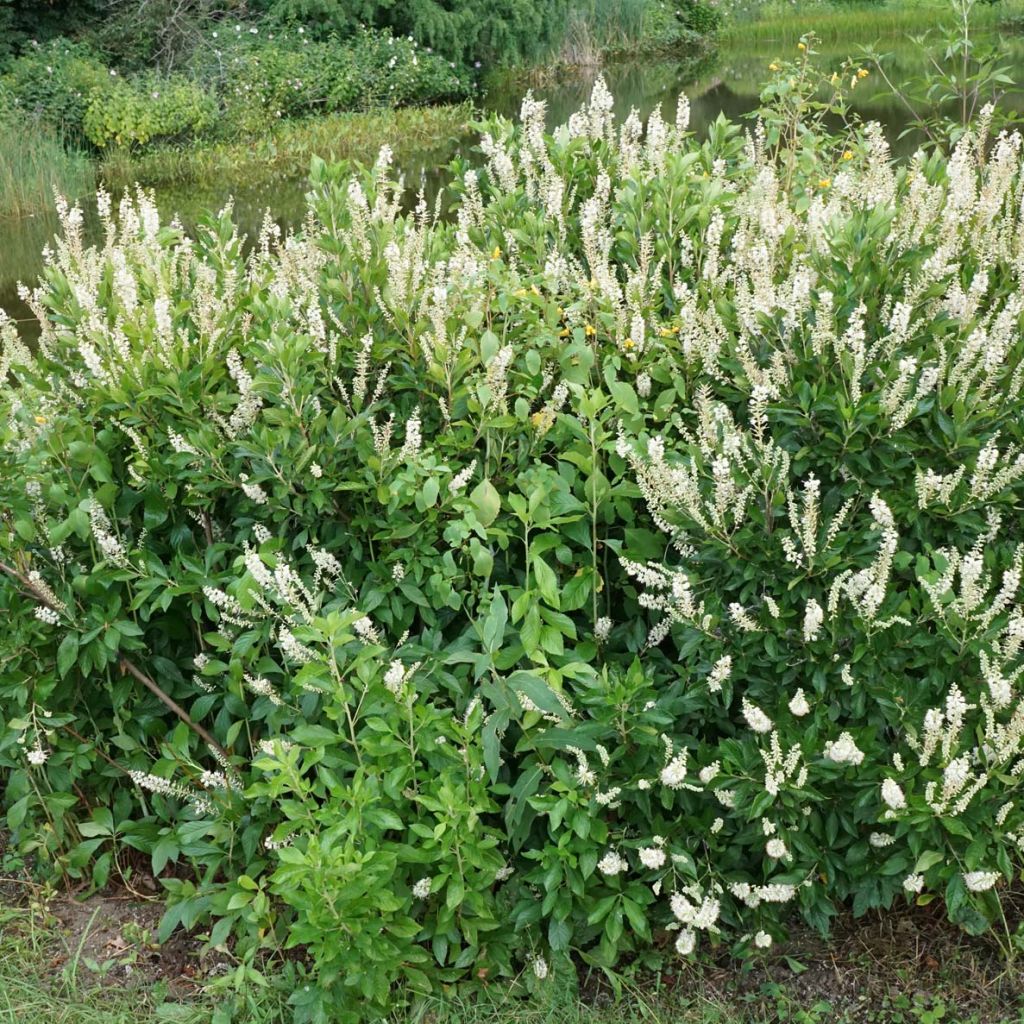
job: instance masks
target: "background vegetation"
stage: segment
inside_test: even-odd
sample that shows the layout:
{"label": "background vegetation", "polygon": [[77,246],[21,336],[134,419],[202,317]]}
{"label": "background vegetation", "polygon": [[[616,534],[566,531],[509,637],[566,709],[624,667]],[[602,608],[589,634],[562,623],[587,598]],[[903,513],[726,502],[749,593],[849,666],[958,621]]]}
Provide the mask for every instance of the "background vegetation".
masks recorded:
{"label": "background vegetation", "polygon": [[[694,54],[705,52],[719,19],[702,0],[687,0],[671,7],[666,0],[518,0],[495,7],[479,0],[392,2],[373,0],[187,0],[56,0],[50,3],[0,0],[0,177],[8,186],[0,196],[0,217],[47,209],[55,182],[66,195],[83,195],[95,178],[117,186],[126,175],[107,176],[110,157],[121,172],[136,156],[160,152],[158,160],[140,163],[130,178],[155,183],[151,171],[172,165],[177,179],[195,155],[194,179],[206,172],[214,149],[221,164],[231,145],[277,136],[279,123],[312,121],[339,113],[452,103],[473,96],[483,75],[539,63],[598,63],[607,58],[636,52]],[[23,157],[26,124],[52,149],[46,161]],[[328,133],[321,127],[292,133],[292,142]],[[292,150],[307,166],[312,150]],[[334,121],[331,132],[345,131],[346,123]]]}

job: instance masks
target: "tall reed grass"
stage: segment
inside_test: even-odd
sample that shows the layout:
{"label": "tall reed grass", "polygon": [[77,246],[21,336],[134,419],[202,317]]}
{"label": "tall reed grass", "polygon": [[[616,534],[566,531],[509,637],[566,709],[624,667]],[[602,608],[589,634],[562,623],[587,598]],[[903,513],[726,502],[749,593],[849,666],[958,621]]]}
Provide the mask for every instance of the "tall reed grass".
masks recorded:
{"label": "tall reed grass", "polygon": [[36,123],[26,124],[0,118],[0,218],[18,217],[53,209],[55,191],[70,198],[79,198],[94,189],[94,167],[88,155],[68,147],[55,130]]}
{"label": "tall reed grass", "polygon": [[650,0],[582,0],[570,10],[560,45],[554,59],[559,63],[584,67],[601,65],[605,51],[627,49],[638,44],[643,37]]}

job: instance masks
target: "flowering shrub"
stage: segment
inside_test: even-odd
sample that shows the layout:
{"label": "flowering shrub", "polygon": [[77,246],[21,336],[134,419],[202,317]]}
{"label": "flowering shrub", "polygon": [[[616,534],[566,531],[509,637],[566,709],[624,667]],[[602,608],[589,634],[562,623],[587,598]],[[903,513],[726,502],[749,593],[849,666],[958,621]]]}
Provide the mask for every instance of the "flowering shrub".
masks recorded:
{"label": "flowering shrub", "polygon": [[82,134],[82,124],[92,96],[109,88],[110,71],[88,46],[65,39],[57,39],[45,44],[33,44],[6,68],[0,79],[0,107],[16,112],[20,117],[28,116],[46,121],[76,136]]}
{"label": "flowering shrub", "polygon": [[688,134],[685,97],[674,120],[613,122],[611,98],[600,82],[588,106],[548,136],[541,104],[526,99],[521,125],[491,124],[478,168],[459,164],[451,217],[437,220],[422,202],[406,213],[385,152],[373,170],[350,179],[317,164],[306,231],[283,240],[269,223],[247,258],[226,211],[188,240],[142,196],[123,199],[117,218],[102,194],[103,246],[84,246],[79,210],[67,210],[42,283],[26,295],[43,327],[35,354],[2,325],[0,601],[5,621],[0,726],[8,825],[19,848],[96,884],[133,869],[126,847],[145,853],[170,896],[166,926],[207,927],[213,945],[234,935],[243,970],[260,948],[303,947],[306,958],[289,958],[300,1020],[376,1013],[399,981],[410,987],[522,972],[536,986],[572,952],[609,971],[627,955],[645,965],[726,942],[739,955],[768,947],[795,912],[825,932],[839,902],[856,912],[942,897],[953,920],[976,932],[1001,916],[1000,890],[1020,865],[1024,823],[1018,792],[1024,769],[1020,498],[1024,479],[1020,257],[1024,185],[1019,136],[964,135],[948,160],[932,154],[895,169],[877,125],[835,139],[798,132],[800,161],[721,120],[701,143]]}
{"label": "flowering shrub", "polygon": [[303,29],[274,32],[238,25],[211,31],[206,46],[198,50],[192,63],[196,78],[210,84],[222,99],[223,118],[216,128],[221,136],[257,134],[281,117],[296,117],[324,112],[398,106],[465,98],[470,92],[469,76],[408,38],[394,36],[387,32],[362,29],[346,39],[315,40]]}

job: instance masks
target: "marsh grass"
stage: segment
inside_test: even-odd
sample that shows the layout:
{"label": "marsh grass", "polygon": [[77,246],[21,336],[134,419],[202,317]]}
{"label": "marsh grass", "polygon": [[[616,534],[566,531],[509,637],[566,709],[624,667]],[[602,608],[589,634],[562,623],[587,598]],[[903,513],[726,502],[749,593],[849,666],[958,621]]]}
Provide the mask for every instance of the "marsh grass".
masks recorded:
{"label": "marsh grass", "polygon": [[637,46],[644,36],[645,20],[649,3],[644,0],[584,0],[570,10],[563,37],[554,58],[557,63],[578,66],[597,66],[603,62],[606,50]]}
{"label": "marsh grass", "polygon": [[26,125],[0,119],[0,219],[36,214],[53,208],[55,191],[73,199],[89,193],[94,187],[94,166],[85,154],[67,148],[58,133],[41,125]]}
{"label": "marsh grass", "polygon": [[[848,3],[838,7],[828,3],[808,3],[791,6],[762,5],[751,17],[736,17],[728,19],[722,31],[723,42],[741,41],[746,46],[764,42],[796,43],[802,35],[812,30],[822,43],[846,43],[852,40],[864,42],[874,39],[923,33],[949,20],[950,11],[948,3],[925,1],[916,3],[903,3],[891,6],[874,3]],[[1024,8],[1015,0],[998,4],[979,4],[975,9],[975,27],[979,30],[994,30],[1008,20],[1020,17]]]}
{"label": "marsh grass", "polygon": [[564,28],[555,46],[546,56],[529,64],[502,68],[497,79],[507,81],[525,81],[536,85],[579,70],[594,69],[608,64],[653,57],[670,57],[691,61],[704,58],[713,51],[717,35],[713,32],[703,34],[680,32],[674,5],[667,0],[579,0],[569,11]]}

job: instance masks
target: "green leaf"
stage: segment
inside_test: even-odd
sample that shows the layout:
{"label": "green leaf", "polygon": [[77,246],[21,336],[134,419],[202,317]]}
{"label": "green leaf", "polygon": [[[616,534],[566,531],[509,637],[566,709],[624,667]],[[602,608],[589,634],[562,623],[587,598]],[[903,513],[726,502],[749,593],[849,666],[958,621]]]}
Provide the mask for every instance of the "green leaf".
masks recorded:
{"label": "green leaf", "polygon": [[635,415],[639,413],[639,405],[637,393],[628,382],[612,381],[609,385],[610,391],[618,406],[627,412]]}
{"label": "green leaf", "polygon": [[913,869],[913,874],[920,874],[925,872],[935,865],[943,862],[946,858],[944,854],[938,851],[926,851],[918,857]]}
{"label": "green leaf", "polygon": [[536,557],[532,560],[531,567],[540,593],[549,604],[556,609],[560,608],[559,599],[558,579],[556,574],[543,558]]}
{"label": "green leaf", "polygon": [[8,826],[12,831],[18,829],[26,819],[29,804],[31,797],[26,795],[14,803],[8,809],[6,817]]}
{"label": "green leaf", "polygon": [[57,653],[57,664],[58,672],[61,677],[66,676],[77,660],[79,648],[78,634],[68,633],[64,638],[59,646]]}
{"label": "green leaf", "polygon": [[558,920],[553,918],[549,921],[548,934],[548,941],[552,950],[556,952],[560,952],[568,949],[570,940],[572,935],[572,929],[570,923],[565,920]]}
{"label": "green leaf", "polygon": [[495,587],[483,628],[483,641],[485,650],[493,655],[501,648],[508,619],[508,609],[500,590]]}
{"label": "green leaf", "polygon": [[451,910],[461,905],[465,897],[465,887],[461,879],[454,878],[449,881],[446,892],[446,907]]}
{"label": "green leaf", "polygon": [[497,517],[501,506],[500,495],[488,479],[483,479],[470,494],[470,499],[474,506],[478,520],[485,528],[491,525]]}
{"label": "green leaf", "polygon": [[520,640],[527,655],[532,659],[536,656],[540,648],[542,625],[539,605],[534,601],[527,609],[520,632]]}
{"label": "green leaf", "polygon": [[480,342],[480,346],[481,358],[485,365],[489,364],[498,353],[500,346],[499,338],[492,331],[488,330],[481,335]]}
{"label": "green leaf", "polygon": [[493,569],[494,559],[490,551],[474,538],[470,550],[473,561],[473,573],[478,576],[485,577],[489,577]]}
{"label": "green leaf", "polygon": [[508,723],[508,714],[504,711],[493,713],[486,721],[482,733],[484,763],[492,782],[497,782],[499,775],[501,759],[501,742],[500,735]]}
{"label": "green leaf", "polygon": [[525,671],[519,671],[512,674],[508,681],[511,688],[519,694],[523,694],[539,709],[543,712],[554,715],[566,722],[571,717],[554,693],[540,677]]}
{"label": "green leaf", "polygon": [[421,493],[424,507],[432,507],[436,502],[439,492],[439,484],[437,478],[432,476],[424,484]]}
{"label": "green leaf", "polygon": [[107,808],[98,808],[93,812],[91,821],[80,822],[78,828],[82,836],[87,838],[112,836],[114,831],[112,812]]}

